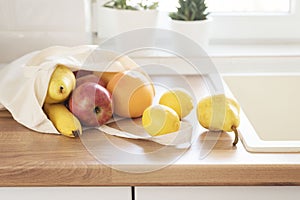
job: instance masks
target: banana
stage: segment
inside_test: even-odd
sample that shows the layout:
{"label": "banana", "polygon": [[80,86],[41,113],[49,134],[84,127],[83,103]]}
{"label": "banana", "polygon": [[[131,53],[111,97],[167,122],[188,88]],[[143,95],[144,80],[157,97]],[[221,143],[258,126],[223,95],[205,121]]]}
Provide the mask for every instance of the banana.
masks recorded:
{"label": "banana", "polygon": [[60,103],[66,100],[69,96],[73,89],[75,88],[76,82],[75,76],[71,70],[65,66],[61,65],[58,65],[52,74],[49,82],[45,103]]}
{"label": "banana", "polygon": [[62,104],[44,104],[44,110],[48,117],[59,132],[64,135],[70,137],[77,137],[82,134],[82,128],[79,120]]}

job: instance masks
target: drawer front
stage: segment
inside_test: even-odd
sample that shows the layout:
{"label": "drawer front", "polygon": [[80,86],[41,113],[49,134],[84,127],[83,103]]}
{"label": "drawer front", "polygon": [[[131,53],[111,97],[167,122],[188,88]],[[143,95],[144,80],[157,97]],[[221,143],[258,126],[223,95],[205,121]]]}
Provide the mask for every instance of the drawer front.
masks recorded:
{"label": "drawer front", "polygon": [[279,186],[269,187],[265,186],[259,187],[244,187],[232,186],[212,187],[208,187],[137,187],[135,191],[135,200],[187,200],[197,200],[201,199],[206,200],[262,200],[270,199],[275,200],[282,200],[286,199],[293,200],[300,200],[300,187],[293,187]]}
{"label": "drawer front", "polygon": [[0,188],[0,195],[1,199],[6,200],[66,200],[100,200],[98,199],[105,200],[119,200],[120,198],[126,200],[131,200],[131,187],[4,187]]}

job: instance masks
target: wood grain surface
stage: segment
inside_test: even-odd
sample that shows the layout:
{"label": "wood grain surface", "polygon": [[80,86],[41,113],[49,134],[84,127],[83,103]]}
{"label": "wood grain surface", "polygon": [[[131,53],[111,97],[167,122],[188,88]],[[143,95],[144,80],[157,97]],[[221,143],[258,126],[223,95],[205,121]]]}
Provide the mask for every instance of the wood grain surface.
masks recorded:
{"label": "wood grain surface", "polygon": [[[217,143],[207,156],[201,157],[204,142],[211,134],[202,129],[193,141],[192,146],[187,149],[163,146],[149,141],[126,139],[106,135],[94,129],[86,130],[84,138],[69,138],[59,135],[45,134],[31,131],[14,120],[8,111],[0,111],[0,186],[136,186],[159,185],[300,185],[300,153],[250,153],[245,150],[241,142],[236,147],[232,147],[233,134],[222,133]],[[201,88],[203,87],[201,77],[192,76],[187,78],[191,83],[199,98],[207,93]],[[159,77],[165,80],[174,81],[174,77]]]}

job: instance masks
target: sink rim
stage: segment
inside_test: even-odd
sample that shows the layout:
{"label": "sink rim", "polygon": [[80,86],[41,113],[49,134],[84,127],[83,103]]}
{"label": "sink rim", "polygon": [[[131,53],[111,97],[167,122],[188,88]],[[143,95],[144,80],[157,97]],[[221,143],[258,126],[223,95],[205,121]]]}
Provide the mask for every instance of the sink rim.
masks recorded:
{"label": "sink rim", "polygon": [[240,114],[241,122],[239,128],[239,135],[242,142],[247,150],[251,152],[300,152],[300,141],[271,141],[263,140],[259,137],[250,121],[248,119],[241,107]]}
{"label": "sink rim", "polygon": [[[240,114],[240,125],[238,129],[240,138],[243,144],[247,151],[259,153],[260,152],[285,153],[289,153],[293,152],[296,153],[300,152],[300,140],[265,140],[261,139],[259,135],[255,130],[254,125],[251,123],[243,109],[241,107]],[[224,79],[224,77],[228,77],[259,76],[273,76],[271,77],[280,76],[300,76],[300,74],[267,74],[238,74],[222,75],[222,78],[226,95],[236,99]]]}

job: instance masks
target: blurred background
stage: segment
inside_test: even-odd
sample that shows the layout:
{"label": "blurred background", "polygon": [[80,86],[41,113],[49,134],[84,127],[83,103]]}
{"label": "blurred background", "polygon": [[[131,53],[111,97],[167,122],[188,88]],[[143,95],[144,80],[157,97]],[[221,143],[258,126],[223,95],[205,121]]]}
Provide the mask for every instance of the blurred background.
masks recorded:
{"label": "blurred background", "polygon": [[[85,44],[96,44],[101,41],[97,37],[97,19],[100,5],[106,2],[105,0],[0,0],[0,63],[6,63],[28,52],[41,49],[49,46],[56,45],[73,46]],[[210,43],[214,44],[219,43],[251,43],[290,43],[299,42],[300,33],[299,22],[300,16],[298,11],[299,5],[296,0],[206,0],[208,10],[214,20],[213,25],[213,30],[211,34]],[[158,10],[161,14],[160,23],[160,28],[166,28],[168,12],[175,11],[178,4],[178,0],[159,0],[159,5]],[[132,4],[139,0],[129,0]]]}

